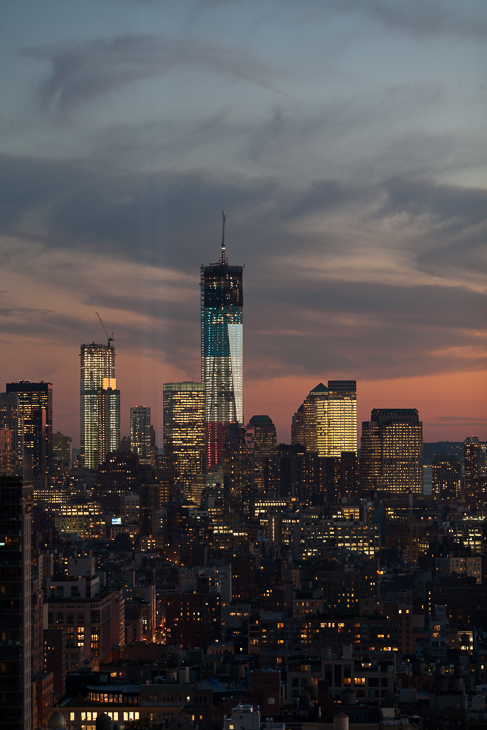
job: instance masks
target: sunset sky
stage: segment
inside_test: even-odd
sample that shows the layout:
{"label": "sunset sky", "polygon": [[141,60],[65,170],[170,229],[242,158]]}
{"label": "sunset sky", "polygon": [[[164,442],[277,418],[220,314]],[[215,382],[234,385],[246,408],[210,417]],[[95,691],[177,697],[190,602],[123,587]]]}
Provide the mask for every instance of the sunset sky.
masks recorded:
{"label": "sunset sky", "polygon": [[129,406],[151,405],[158,444],[162,446],[162,384],[171,380],[200,379],[200,265],[219,259],[222,210],[227,214],[227,255],[231,264],[244,264],[245,421],[256,413],[267,413],[277,425],[279,440],[289,441],[291,416],[315,384],[332,379],[357,379],[359,421],[367,420],[373,407],[419,408],[425,441],[460,440],[474,433],[487,440],[486,318],[487,106],[487,3],[483,0],[61,0],[0,2],[1,66],[0,180],[1,334],[0,386],[18,379],[51,381],[54,389],[54,427],[79,442],[79,344],[105,341],[95,310],[114,334],[122,405],[122,434],[128,434]]}

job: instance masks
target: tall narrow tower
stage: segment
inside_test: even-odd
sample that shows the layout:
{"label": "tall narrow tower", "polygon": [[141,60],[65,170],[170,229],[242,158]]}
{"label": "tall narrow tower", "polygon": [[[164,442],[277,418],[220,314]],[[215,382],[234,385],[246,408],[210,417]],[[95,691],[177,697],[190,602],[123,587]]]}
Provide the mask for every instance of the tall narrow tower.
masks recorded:
{"label": "tall narrow tower", "polygon": [[120,391],[116,390],[115,367],[115,349],[109,342],[106,346],[94,343],[81,345],[80,382],[80,442],[81,460],[86,468],[96,470],[103,461],[107,453],[118,449],[120,438]]}
{"label": "tall narrow tower", "polygon": [[243,313],[242,266],[230,266],[226,258],[225,239],[225,215],[224,213],[220,262],[201,267],[201,359],[202,381],[205,386],[206,460],[208,469],[222,464],[225,435],[230,424],[235,423],[243,426]]}

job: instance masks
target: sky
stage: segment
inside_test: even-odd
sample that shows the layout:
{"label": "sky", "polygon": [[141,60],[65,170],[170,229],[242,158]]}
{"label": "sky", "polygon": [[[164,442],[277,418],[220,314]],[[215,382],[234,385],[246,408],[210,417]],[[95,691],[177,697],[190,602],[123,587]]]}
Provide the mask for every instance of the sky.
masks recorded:
{"label": "sky", "polygon": [[244,417],[267,413],[277,425],[279,441],[289,441],[291,417],[311,389],[327,379],[357,379],[358,422],[369,420],[371,408],[419,408],[425,441],[462,440],[471,434],[487,440],[486,318],[487,106],[487,2],[481,0],[91,0],[74,3],[63,0],[0,1],[0,258],[0,384],[21,379],[53,382],[55,427],[79,444],[79,344],[106,340],[95,311],[115,337],[117,386],[121,389],[122,435],[128,435],[130,406],[150,405],[158,443],[162,444],[162,383],[200,378],[200,265],[219,260],[222,210],[226,212],[226,251],[230,264],[244,266]]}

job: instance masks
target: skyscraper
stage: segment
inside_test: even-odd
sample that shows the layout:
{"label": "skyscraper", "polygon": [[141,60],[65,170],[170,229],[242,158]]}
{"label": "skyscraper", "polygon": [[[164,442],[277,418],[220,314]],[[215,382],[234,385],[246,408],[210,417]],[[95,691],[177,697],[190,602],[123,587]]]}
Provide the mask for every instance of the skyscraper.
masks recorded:
{"label": "skyscraper", "polygon": [[109,343],[105,345],[92,343],[87,345],[81,345],[80,382],[80,452],[82,462],[86,468],[96,470],[103,461],[107,453],[118,449],[120,438],[120,391],[116,389],[115,368],[115,348]]}
{"label": "skyscraper", "polygon": [[356,380],[328,380],[328,416],[329,426],[326,456],[340,456],[342,452],[357,452],[357,405]]}
{"label": "skyscraper", "polygon": [[396,493],[423,493],[423,468],[422,459],[423,449],[422,426],[417,409],[372,409],[371,421],[362,423],[361,455],[360,459],[361,487],[363,491],[371,489],[381,489]]}
{"label": "skyscraper", "polygon": [[176,479],[183,483],[189,494],[194,478],[204,472],[205,464],[205,391],[204,384],[199,382],[173,382],[163,384],[163,447],[164,467],[175,472]]}
{"label": "skyscraper", "polygon": [[17,393],[0,393],[0,475],[17,476],[22,476],[23,464],[23,417],[20,410],[19,399]]}
{"label": "skyscraper", "polygon": [[19,407],[23,422],[23,434],[24,456],[31,461],[33,477],[44,477],[50,474],[52,466],[52,384],[43,382],[35,383],[28,381],[6,383],[6,393],[17,393],[19,401]]}
{"label": "skyscraper", "polygon": [[222,464],[225,434],[229,425],[236,423],[243,426],[243,297],[242,282],[243,266],[229,266],[225,253],[225,243],[223,234],[220,262],[201,267],[201,363],[202,381],[205,387],[206,456],[207,469]]}
{"label": "skyscraper", "polygon": [[292,429],[292,439],[294,444],[300,444],[305,447],[307,452],[315,453],[320,457],[340,457],[343,452],[357,452],[357,444],[356,381],[347,381],[329,380],[328,387],[321,383],[309,392],[306,399],[293,418]]}
{"label": "skyscraper", "polygon": [[137,453],[141,464],[151,464],[153,457],[152,439],[151,416],[151,407],[143,406],[130,407],[130,430],[131,448],[133,452]]}

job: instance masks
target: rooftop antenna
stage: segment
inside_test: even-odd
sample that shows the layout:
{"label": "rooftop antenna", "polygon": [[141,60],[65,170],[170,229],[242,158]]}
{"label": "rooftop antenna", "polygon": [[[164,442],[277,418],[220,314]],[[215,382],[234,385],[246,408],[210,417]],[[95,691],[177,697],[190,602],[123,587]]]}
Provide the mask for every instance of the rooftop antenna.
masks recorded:
{"label": "rooftop antenna", "polygon": [[107,347],[110,348],[110,343],[114,341],[114,334],[113,331],[111,335],[109,335],[107,330],[103,321],[97,311],[95,313],[100,323],[107,338]]}
{"label": "rooftop antenna", "polygon": [[226,215],[222,210],[222,241],[221,245],[222,251],[222,262],[221,260],[222,265],[226,265],[225,256],[225,235],[226,219]]}

